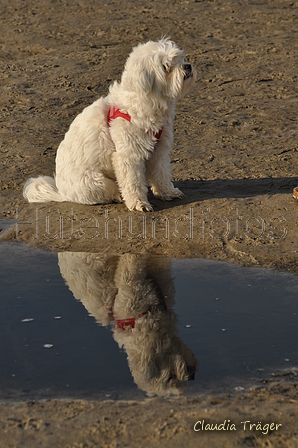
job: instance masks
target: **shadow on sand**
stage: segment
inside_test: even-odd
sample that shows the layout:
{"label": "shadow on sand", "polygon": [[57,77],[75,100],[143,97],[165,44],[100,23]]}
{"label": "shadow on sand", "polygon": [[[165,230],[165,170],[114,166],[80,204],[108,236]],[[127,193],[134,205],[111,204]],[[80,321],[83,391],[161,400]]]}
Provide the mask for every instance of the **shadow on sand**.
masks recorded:
{"label": "shadow on sand", "polygon": [[173,207],[173,204],[178,205],[185,205],[194,202],[199,202],[213,198],[242,198],[263,195],[287,194],[291,196],[294,187],[298,185],[298,177],[292,177],[288,178],[267,178],[224,180],[219,179],[207,181],[181,181],[175,182],[175,186],[182,190],[186,198],[174,200],[173,202],[163,202],[156,199],[152,196],[149,201],[153,203],[155,209],[165,209]]}

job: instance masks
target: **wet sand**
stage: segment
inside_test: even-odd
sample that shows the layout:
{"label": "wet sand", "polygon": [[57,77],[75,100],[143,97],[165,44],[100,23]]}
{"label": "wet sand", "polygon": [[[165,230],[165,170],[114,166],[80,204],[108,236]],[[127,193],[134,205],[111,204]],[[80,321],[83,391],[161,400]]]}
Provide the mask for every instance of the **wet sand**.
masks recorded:
{"label": "wet sand", "polygon": [[[193,399],[171,399],[166,401],[153,399],[148,399],[142,402],[132,401],[128,402],[116,401],[93,402],[57,400],[12,404],[0,404],[1,432],[1,446],[10,447],[103,447],[127,446],[136,447],[219,447],[296,447],[298,442],[296,408],[297,410],[297,391],[294,385],[282,385],[276,384],[233,397],[227,396],[203,396]],[[218,429],[208,429],[208,424],[214,428],[216,423]]]}
{"label": "wet sand", "polygon": [[[297,215],[298,203],[292,197],[292,189],[298,184],[297,109],[297,31],[298,3],[283,0],[261,1],[155,1],[115,2],[29,1],[3,0],[0,6],[1,132],[0,218],[14,218],[11,228],[0,235],[3,241],[24,241],[28,244],[56,251],[66,250],[117,253],[150,253],[181,257],[203,257],[224,260],[249,266],[264,266],[297,273],[298,228]],[[145,215],[128,212],[123,204],[90,207],[73,204],[27,204],[21,196],[25,179],[39,174],[52,175],[55,168],[55,152],[74,117],[101,95],[105,95],[112,80],[120,78],[126,57],[136,43],[158,39],[167,34],[187,52],[198,73],[198,82],[188,96],[178,103],[172,164],[174,182],[185,192],[185,199],[165,203],[150,197],[155,212]],[[149,446],[222,446],[222,433],[193,432],[193,424],[207,414],[214,423],[228,419],[237,421],[239,429],[231,434],[225,433],[225,446],[297,446],[297,423],[294,416],[297,404],[296,381],[285,387],[282,382],[235,397],[202,397],[169,401],[150,400],[134,404],[49,401],[30,404],[1,405],[0,416],[1,425],[0,444],[6,447],[39,446]],[[258,432],[240,431],[239,417],[254,421],[283,423],[280,429],[264,436]]]}

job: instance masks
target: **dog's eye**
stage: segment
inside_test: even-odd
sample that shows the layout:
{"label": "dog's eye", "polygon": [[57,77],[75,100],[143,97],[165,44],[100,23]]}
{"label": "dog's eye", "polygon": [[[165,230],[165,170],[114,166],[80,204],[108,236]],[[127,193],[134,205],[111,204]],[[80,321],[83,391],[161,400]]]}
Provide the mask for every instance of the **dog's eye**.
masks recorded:
{"label": "dog's eye", "polygon": [[163,64],[162,67],[163,65],[163,69],[166,74],[170,73],[171,71],[171,66],[169,65]]}

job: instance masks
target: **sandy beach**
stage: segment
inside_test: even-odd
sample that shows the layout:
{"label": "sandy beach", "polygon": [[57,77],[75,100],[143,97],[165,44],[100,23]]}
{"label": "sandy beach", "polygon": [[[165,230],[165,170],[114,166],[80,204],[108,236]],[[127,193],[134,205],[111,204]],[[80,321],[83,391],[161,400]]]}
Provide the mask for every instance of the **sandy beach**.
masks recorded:
{"label": "sandy beach", "polygon": [[[11,226],[0,233],[0,241],[21,241],[33,246],[55,251],[78,251],[122,254],[129,253],[163,254],[173,258],[202,257],[227,261],[245,266],[260,266],[297,273],[298,229],[298,201],[292,198],[292,189],[298,185],[297,68],[297,34],[298,2],[285,0],[143,1],[114,1],[2,0],[0,7],[1,132],[0,151],[0,219],[11,220]],[[172,167],[174,182],[185,194],[185,199],[163,202],[149,196],[155,212],[144,214],[127,210],[124,204],[89,206],[67,203],[29,204],[21,197],[25,180],[40,174],[53,175],[56,150],[71,122],[82,109],[107,92],[112,81],[120,78],[125,61],[132,48],[140,42],[157,39],[168,35],[185,51],[198,73],[198,80],[189,94],[177,104]],[[272,378],[258,388],[234,395],[215,395],[163,400],[155,398],[139,402],[101,402],[56,400],[0,404],[0,447],[86,447],[147,446],[162,447],[225,446],[294,447],[298,445],[297,406],[297,381],[291,376],[287,380]],[[195,422],[204,420],[208,423],[234,422],[237,431],[194,431]],[[270,431],[244,428],[244,422],[283,425]]]}

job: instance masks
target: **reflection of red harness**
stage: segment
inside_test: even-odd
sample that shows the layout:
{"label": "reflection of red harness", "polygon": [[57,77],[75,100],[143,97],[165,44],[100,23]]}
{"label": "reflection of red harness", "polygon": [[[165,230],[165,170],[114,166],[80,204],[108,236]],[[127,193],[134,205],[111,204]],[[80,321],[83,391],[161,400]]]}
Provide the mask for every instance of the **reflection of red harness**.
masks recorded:
{"label": "reflection of red harness", "polygon": [[159,299],[159,303],[154,305],[150,305],[148,310],[138,315],[138,317],[136,318],[116,319],[113,312],[113,308],[112,306],[112,311],[111,313],[114,321],[117,328],[124,330],[132,328],[135,328],[135,322],[137,318],[140,318],[145,315],[149,313],[154,314],[159,311],[161,312],[165,312],[167,311],[167,307],[164,296],[158,286],[156,285],[154,289],[156,293],[157,298]]}
{"label": "reflection of red harness", "polygon": [[[119,117],[131,122],[131,116],[126,112],[121,111],[120,109],[114,106],[111,106],[109,109],[107,119],[108,126],[110,126],[110,123],[112,119],[115,119]],[[160,139],[163,129],[162,127],[159,131],[153,134],[157,141]]]}

